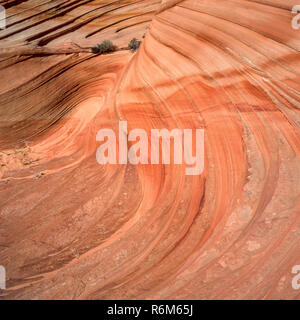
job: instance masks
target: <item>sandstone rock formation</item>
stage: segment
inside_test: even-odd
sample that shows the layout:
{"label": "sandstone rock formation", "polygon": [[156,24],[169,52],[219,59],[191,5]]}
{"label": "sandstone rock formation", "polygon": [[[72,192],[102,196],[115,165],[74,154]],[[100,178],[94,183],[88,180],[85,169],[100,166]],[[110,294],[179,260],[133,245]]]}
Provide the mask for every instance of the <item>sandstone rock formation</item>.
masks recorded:
{"label": "sandstone rock formation", "polygon": [[[292,267],[300,264],[300,142],[299,138],[300,108],[300,31],[291,27],[291,10],[295,0],[252,0],[118,1],[38,1],[1,1],[7,9],[7,29],[0,31],[0,178],[0,263],[7,269],[7,290],[0,292],[3,299],[290,299],[300,299],[300,291],[292,289]],[[201,176],[186,176],[184,165],[98,165],[95,154],[99,144],[96,140],[97,130],[107,127],[117,129],[119,120],[127,120],[129,128],[142,128],[148,131],[152,128],[205,128],[205,169]],[[139,51],[133,54],[125,50],[106,55],[95,55],[89,52],[89,46],[110,38],[121,48],[133,37],[140,38],[147,32]]]}

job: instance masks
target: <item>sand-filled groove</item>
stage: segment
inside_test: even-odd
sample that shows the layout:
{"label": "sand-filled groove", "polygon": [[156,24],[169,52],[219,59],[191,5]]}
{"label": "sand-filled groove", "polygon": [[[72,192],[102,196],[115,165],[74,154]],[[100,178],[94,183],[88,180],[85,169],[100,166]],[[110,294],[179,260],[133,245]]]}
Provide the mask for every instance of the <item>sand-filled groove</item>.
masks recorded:
{"label": "sand-filled groove", "polygon": [[[8,29],[0,31],[0,73],[3,80],[0,91],[0,262],[7,270],[7,290],[0,292],[2,299],[300,299],[300,291],[292,289],[292,267],[300,263],[300,140],[299,136],[300,78],[300,32],[291,28],[291,9],[296,1],[270,0],[251,0],[122,1],[31,1],[5,2],[8,15]],[[127,120],[128,130],[142,128],[149,132],[153,128],[203,128],[205,133],[205,166],[202,175],[186,176],[185,165],[99,165],[96,160],[97,131],[107,127],[118,131],[119,120]],[[109,37],[121,48],[134,36],[144,41],[136,54],[125,50],[105,55],[94,55],[86,48]]]}

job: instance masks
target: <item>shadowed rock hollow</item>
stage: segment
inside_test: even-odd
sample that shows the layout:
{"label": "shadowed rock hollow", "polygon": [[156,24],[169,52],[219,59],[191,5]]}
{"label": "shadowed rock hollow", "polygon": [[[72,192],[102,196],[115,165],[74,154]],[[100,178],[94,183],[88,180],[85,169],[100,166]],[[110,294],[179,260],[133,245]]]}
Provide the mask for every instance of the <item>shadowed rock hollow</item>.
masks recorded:
{"label": "shadowed rock hollow", "polygon": [[[292,267],[300,263],[300,143],[299,139],[300,31],[291,28],[293,0],[109,1],[1,1],[7,10],[7,28],[0,31],[0,264],[6,267],[8,288],[0,294],[6,299],[300,299],[300,291],[292,288]],[[186,176],[184,165],[99,165],[96,160],[96,133],[102,128],[109,127],[117,130],[119,120],[128,120],[128,129],[142,128],[148,131],[152,128],[205,128],[205,170],[200,176]],[[110,39],[121,49],[134,37],[141,39],[146,31],[146,36],[137,53],[122,50],[106,55],[93,55],[89,48],[105,39]]]}

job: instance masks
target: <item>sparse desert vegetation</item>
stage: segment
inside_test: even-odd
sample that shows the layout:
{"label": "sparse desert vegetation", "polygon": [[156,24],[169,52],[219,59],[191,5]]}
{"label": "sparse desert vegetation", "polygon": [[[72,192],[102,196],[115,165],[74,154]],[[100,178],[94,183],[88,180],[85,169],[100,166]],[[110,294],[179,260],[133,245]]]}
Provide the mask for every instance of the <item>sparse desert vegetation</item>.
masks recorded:
{"label": "sparse desert vegetation", "polygon": [[103,54],[112,52],[116,51],[116,47],[113,43],[113,42],[109,40],[105,40],[98,44],[96,45],[91,48],[92,52],[96,54]]}
{"label": "sparse desert vegetation", "polygon": [[129,43],[128,45],[128,49],[133,52],[137,51],[141,44],[141,41],[136,39],[137,38],[133,38]]}

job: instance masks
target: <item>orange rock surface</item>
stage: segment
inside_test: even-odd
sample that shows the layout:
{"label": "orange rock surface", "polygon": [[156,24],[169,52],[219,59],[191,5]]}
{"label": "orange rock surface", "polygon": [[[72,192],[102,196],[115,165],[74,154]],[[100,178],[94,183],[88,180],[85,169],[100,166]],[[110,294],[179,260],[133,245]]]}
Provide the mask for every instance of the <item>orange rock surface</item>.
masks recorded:
{"label": "orange rock surface", "polygon": [[[285,0],[88,1],[3,1],[7,14],[7,29],[0,31],[0,263],[6,267],[8,289],[0,291],[2,299],[300,299],[300,291],[292,288],[292,267],[300,264],[300,112],[300,31],[291,27],[293,0]],[[142,128],[148,131],[153,128],[205,128],[205,170],[200,176],[186,176],[185,165],[99,165],[96,160],[96,151],[100,144],[95,138],[99,129],[109,127],[117,130],[119,120],[127,120],[129,129]],[[112,54],[98,55],[91,53],[89,47],[109,38],[121,49],[134,37],[141,39],[146,31],[145,39],[136,54],[122,49]]]}

